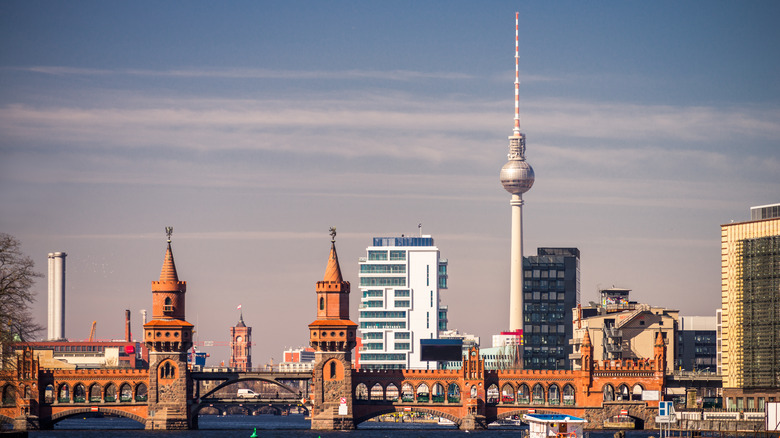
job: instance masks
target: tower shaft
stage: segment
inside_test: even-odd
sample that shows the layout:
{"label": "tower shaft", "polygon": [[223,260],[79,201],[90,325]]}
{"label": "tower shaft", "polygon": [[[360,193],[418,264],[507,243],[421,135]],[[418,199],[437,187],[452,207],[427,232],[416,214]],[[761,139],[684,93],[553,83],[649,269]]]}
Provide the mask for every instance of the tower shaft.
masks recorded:
{"label": "tower shaft", "polygon": [[510,269],[510,331],[516,331],[523,328],[523,233],[522,210],[523,202],[522,195],[513,194],[510,202],[511,208],[511,252],[510,256],[511,260]]}

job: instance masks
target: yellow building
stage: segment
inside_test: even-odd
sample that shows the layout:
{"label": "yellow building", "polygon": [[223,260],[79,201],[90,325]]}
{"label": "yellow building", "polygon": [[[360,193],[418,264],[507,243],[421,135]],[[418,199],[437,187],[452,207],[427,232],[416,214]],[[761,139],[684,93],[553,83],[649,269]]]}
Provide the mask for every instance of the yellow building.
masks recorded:
{"label": "yellow building", "polygon": [[751,221],[722,225],[722,333],[721,356],[725,407],[742,410],[763,410],[765,401],[780,401],[780,204],[751,208]]}

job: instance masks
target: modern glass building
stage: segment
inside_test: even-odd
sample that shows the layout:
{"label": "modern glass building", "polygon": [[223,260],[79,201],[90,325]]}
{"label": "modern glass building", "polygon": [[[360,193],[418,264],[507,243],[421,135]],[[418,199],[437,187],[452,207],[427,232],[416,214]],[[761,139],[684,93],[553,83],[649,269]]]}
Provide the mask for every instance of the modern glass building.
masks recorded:
{"label": "modern glass building", "polygon": [[447,307],[440,305],[440,290],[447,288],[447,259],[442,259],[432,237],[425,235],[417,237],[374,237],[372,246],[368,247],[366,256],[359,259],[359,284],[361,295],[358,322],[363,344],[360,351],[360,367],[366,369],[436,369],[436,362],[420,361],[420,339],[438,339],[438,332],[447,330]]}
{"label": "modern glass building", "polygon": [[571,369],[569,354],[572,348],[569,341],[572,337],[572,311],[580,302],[580,251],[576,248],[538,248],[536,256],[523,257],[524,284],[523,369]]}
{"label": "modern glass building", "polygon": [[720,357],[725,407],[739,410],[764,409],[764,402],[780,398],[780,204],[755,207],[751,208],[751,221],[725,224],[721,226],[722,262],[721,353]]}

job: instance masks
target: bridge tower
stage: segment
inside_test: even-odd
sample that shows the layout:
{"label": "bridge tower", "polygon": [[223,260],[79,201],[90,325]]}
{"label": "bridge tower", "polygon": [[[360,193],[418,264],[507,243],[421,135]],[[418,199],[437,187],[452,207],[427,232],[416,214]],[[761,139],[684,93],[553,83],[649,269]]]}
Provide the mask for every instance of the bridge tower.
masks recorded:
{"label": "bridge tower", "polygon": [[252,327],[247,327],[243,319],[243,314],[241,311],[239,320],[236,326],[230,328],[231,338],[231,356],[229,364],[230,368],[235,368],[240,371],[251,371],[252,367],[251,356],[251,339]]}
{"label": "bridge tower", "polygon": [[191,426],[190,404],[192,400],[190,376],[187,364],[187,352],[192,346],[193,325],[185,320],[185,304],[186,282],[179,280],[172,253],[171,242],[172,227],[167,227],[166,232],[168,236],[166,253],[159,280],[152,282],[153,307],[152,320],[144,325],[144,341],[150,355],[148,399],[148,419],[145,428],[166,430],[187,429]]}
{"label": "bridge tower", "polygon": [[351,353],[356,344],[356,324],[349,319],[349,303],[350,283],[343,280],[335,246],[336,229],[331,227],[332,244],[324,278],[316,283],[317,311],[317,319],[309,325],[310,335],[310,345],[315,349],[315,363],[313,373],[313,408],[311,416],[311,429],[330,430],[345,430],[354,429]]}

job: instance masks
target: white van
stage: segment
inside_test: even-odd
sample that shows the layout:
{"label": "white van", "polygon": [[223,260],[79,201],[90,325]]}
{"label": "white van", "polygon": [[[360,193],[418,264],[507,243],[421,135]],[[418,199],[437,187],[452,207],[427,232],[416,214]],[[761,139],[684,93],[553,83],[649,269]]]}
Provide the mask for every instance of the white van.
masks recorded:
{"label": "white van", "polygon": [[238,389],[237,396],[239,398],[259,398],[260,394],[255,393],[253,390],[249,389]]}

